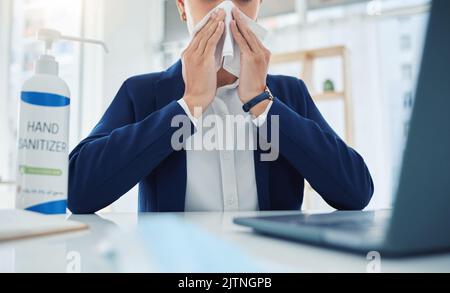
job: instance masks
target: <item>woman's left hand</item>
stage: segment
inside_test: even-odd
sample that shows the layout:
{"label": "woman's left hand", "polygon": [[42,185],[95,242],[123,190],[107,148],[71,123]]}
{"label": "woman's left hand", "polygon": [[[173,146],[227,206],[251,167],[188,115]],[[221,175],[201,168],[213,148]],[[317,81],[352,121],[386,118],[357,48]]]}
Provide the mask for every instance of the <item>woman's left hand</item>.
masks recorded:
{"label": "woman's left hand", "polygon": [[[266,48],[258,38],[250,29],[241,16],[237,8],[233,8],[233,13],[234,19],[231,23],[231,29],[233,36],[241,51],[241,69],[238,93],[241,100],[244,104],[265,91],[268,71],[271,56],[271,52]],[[269,102],[265,101],[251,110],[252,114],[259,117],[265,110]]]}

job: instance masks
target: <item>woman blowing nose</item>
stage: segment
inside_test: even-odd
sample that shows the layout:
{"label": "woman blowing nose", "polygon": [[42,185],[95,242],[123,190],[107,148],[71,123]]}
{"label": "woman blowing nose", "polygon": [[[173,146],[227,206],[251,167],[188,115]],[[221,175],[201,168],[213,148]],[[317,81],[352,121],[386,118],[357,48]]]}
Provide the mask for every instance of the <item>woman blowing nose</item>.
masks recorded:
{"label": "woman blowing nose", "polygon": [[[113,203],[139,183],[139,212],[301,210],[305,179],[334,208],[342,210],[362,210],[370,203],[374,189],[372,179],[363,158],[337,135],[321,115],[302,81],[293,77],[267,75],[271,55],[268,49],[263,45],[256,21],[262,0],[221,1],[217,0],[176,0],[182,20],[186,22],[192,37],[180,60],[166,71],[133,77],[124,82],[113,102],[91,134],[76,147],[70,155],[68,208],[74,213],[94,213]],[[184,149],[174,144],[181,132]],[[248,131],[231,131],[239,124]],[[226,48],[234,48],[231,55],[224,52]],[[173,123],[181,118],[188,123]]]}

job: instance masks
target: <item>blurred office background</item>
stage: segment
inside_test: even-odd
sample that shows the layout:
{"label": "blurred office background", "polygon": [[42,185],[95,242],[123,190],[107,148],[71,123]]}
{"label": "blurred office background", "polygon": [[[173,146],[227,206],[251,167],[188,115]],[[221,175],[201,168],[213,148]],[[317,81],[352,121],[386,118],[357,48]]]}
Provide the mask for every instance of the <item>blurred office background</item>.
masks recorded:
{"label": "blurred office background", "polygon": [[[271,73],[291,75],[304,79],[323,114],[340,135],[363,155],[372,173],[377,191],[369,208],[389,208],[392,204],[410,117],[430,3],[425,0],[264,0],[258,21],[271,30],[265,43],[274,55]],[[133,75],[163,70],[175,62],[188,41],[187,29],[178,16],[175,0],[0,0],[0,182],[0,208],[12,208],[14,204],[16,163],[15,162],[19,92],[24,81],[32,75],[34,62],[43,49],[43,45],[35,41],[36,30],[43,27],[56,29],[65,34],[106,40],[111,52],[107,56],[97,47],[61,42],[53,50],[60,63],[60,75],[70,86],[72,97],[70,143],[72,148],[90,132],[112,100],[124,80]],[[137,210],[137,192],[136,188],[104,211],[125,212]],[[329,210],[328,206],[309,188],[303,209],[312,210]]]}

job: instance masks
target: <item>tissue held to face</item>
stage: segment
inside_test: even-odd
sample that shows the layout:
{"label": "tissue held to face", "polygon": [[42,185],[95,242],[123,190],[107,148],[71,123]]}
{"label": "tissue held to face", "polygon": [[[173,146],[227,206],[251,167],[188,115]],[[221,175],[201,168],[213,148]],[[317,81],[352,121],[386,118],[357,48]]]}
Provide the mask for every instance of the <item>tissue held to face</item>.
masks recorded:
{"label": "tissue held to face", "polygon": [[245,15],[254,20],[256,20],[259,12],[259,8],[261,3],[261,0],[222,0],[184,0],[184,10],[186,14],[186,19],[188,27],[195,27],[211,10],[219,5],[223,2],[229,1],[231,2],[242,11]]}
{"label": "tissue held to face", "polygon": [[240,77],[240,49],[233,37],[231,31],[231,23],[233,19],[233,8],[237,12],[250,29],[262,42],[268,32],[265,29],[239,9],[239,7],[235,5],[233,1],[220,1],[218,5],[212,8],[199,22],[194,25],[194,22],[188,20],[188,28],[191,38],[195,37],[197,33],[201,31],[208,21],[213,12],[217,11],[220,9],[225,12],[225,17],[224,21],[225,27],[223,35],[216,48],[215,54],[216,62],[216,70],[218,71],[222,68],[226,71],[237,77]]}
{"label": "tissue held to face", "polygon": [[[263,91],[266,83],[267,65],[270,58],[270,53],[260,42],[268,32],[255,21],[261,0],[233,1],[187,0],[177,0],[178,7],[182,18],[190,23],[191,40],[182,54],[183,72],[183,77],[185,84],[185,93],[183,99],[194,116],[199,116],[203,110],[207,108],[214,98],[217,87],[221,82],[216,74],[223,64],[224,70],[239,78],[240,72],[244,74],[239,87],[240,98],[244,101],[255,96]],[[242,72],[240,66],[240,53],[244,58]],[[197,107],[201,109],[200,113],[196,112]],[[250,54],[255,58],[246,58]],[[240,52],[241,47],[244,51]]]}

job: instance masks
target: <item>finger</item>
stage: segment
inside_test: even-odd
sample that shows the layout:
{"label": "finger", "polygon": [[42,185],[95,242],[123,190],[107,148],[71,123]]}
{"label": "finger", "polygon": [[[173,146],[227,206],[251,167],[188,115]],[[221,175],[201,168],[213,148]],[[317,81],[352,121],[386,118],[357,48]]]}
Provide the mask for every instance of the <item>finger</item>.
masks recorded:
{"label": "finger", "polygon": [[240,49],[242,53],[247,54],[251,53],[252,51],[249,46],[247,42],[239,30],[237,26],[237,24],[235,20],[232,20],[230,25],[233,36]]}
{"label": "finger", "polygon": [[215,32],[220,22],[224,20],[225,16],[225,12],[221,8],[215,15],[212,23],[202,31],[199,44],[197,49],[198,53],[203,54],[206,48],[206,46],[209,40]]}
{"label": "finger", "polygon": [[259,46],[256,40],[255,41],[256,37],[251,31],[241,16],[240,13],[237,8],[233,8],[232,12],[237,25],[238,30],[240,31],[242,36],[244,37],[248,44],[251,50],[255,52],[258,52]]}
{"label": "finger", "polygon": [[[204,35],[200,38],[198,46],[196,50],[197,53],[202,54],[204,53],[207,43],[210,38],[214,33],[216,30],[218,26],[218,23],[214,23],[208,28],[208,36],[205,35]],[[209,36],[210,34],[212,35],[210,36]]]}
{"label": "finger", "polygon": [[222,36],[224,31],[225,25],[223,21],[220,21],[218,25],[215,32],[208,41],[206,46],[204,54],[206,55],[210,54],[214,54],[217,47],[217,45],[220,40]]}
{"label": "finger", "polygon": [[209,17],[209,18],[207,22],[203,27],[203,28],[198,31],[195,35],[192,41],[188,47],[189,48],[195,50],[197,49],[202,37],[202,32],[204,29],[208,27],[214,22],[215,12],[213,12]]}
{"label": "finger", "polygon": [[258,44],[258,46],[262,49],[266,49],[266,48],[262,41],[251,31],[252,35],[253,33],[254,38]]}
{"label": "finger", "polygon": [[257,52],[262,52],[266,50],[266,48],[262,42],[251,29],[248,29],[248,33],[251,38],[254,42],[255,46]]}

